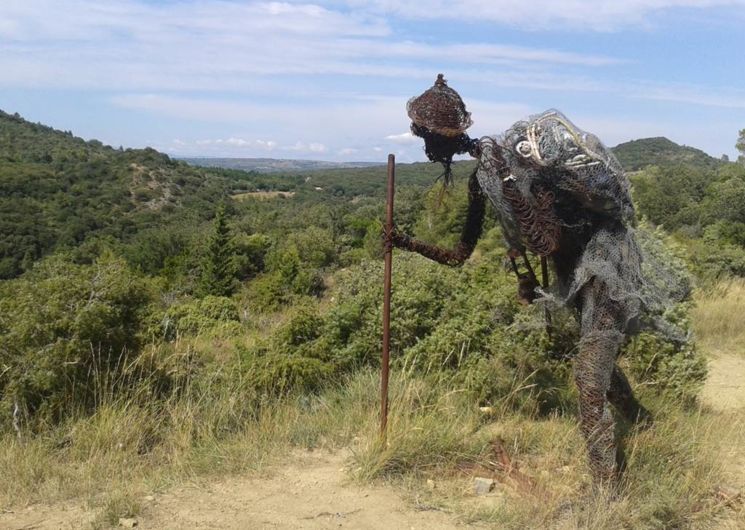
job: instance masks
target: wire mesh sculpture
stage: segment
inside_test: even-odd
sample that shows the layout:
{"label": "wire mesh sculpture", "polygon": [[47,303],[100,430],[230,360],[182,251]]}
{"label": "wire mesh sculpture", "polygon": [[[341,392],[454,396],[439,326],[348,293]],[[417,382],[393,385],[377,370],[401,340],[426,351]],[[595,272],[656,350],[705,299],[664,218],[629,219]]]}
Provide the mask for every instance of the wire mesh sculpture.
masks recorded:
{"label": "wire mesh sculpture", "polygon": [[[462,100],[440,73],[432,87],[406,104],[413,134],[423,138],[428,159],[443,164],[448,182],[453,155],[468,153],[479,162],[469,181],[469,211],[460,242],[454,250],[440,249],[394,230],[392,244],[448,265],[462,264],[470,255],[481,233],[486,197],[494,204],[519,282],[519,295],[528,303],[547,294],[536,290],[539,285],[525,253],[529,251],[551,262],[556,277],[555,296],[579,313],[581,339],[574,361],[574,376],[579,392],[580,426],[587,445],[591,470],[595,483],[614,483],[618,477],[622,455],[616,442],[610,404],[630,421],[650,421],[650,415],[636,399],[626,378],[616,361],[626,335],[637,332],[639,319],[648,301],[643,293],[642,255],[633,233],[634,215],[629,182],[617,160],[597,137],[578,128],[558,110],[551,110],[516,123],[502,135],[472,140],[465,132],[473,122]],[[519,273],[515,258],[522,256],[529,272]]]}

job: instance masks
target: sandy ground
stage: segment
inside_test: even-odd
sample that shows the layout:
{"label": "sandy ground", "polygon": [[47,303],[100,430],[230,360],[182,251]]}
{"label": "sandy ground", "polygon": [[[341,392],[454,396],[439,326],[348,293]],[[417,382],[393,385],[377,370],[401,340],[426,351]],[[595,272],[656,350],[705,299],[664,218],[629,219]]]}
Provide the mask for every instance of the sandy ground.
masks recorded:
{"label": "sandy ground", "polygon": [[404,501],[390,489],[365,487],[361,488],[350,483],[344,468],[348,456],[342,453],[305,453],[297,457],[292,464],[268,479],[235,479],[214,484],[206,490],[194,488],[181,490],[158,497],[153,506],[143,518],[141,529],[217,528],[234,529],[257,528],[285,528],[322,529],[339,528],[372,529],[387,528],[396,529],[455,528],[449,516],[442,512],[418,510]]}
{"label": "sandy ground", "polygon": [[[350,482],[345,466],[349,454],[318,451],[293,454],[291,463],[265,478],[231,478],[200,487],[195,486],[178,488],[165,493],[146,497],[143,501],[143,512],[137,519],[137,529],[328,529],[335,528],[372,529],[448,529],[456,527],[452,517],[443,512],[419,508],[404,500],[392,489],[383,487],[359,487]],[[36,506],[16,512],[0,514],[0,528],[17,530],[46,529],[69,529],[90,526],[93,515],[85,506],[68,505]]]}
{"label": "sandy ground", "polygon": [[739,356],[728,354],[718,354],[710,359],[708,377],[702,393],[703,402],[715,410],[725,412],[745,409],[745,356]]}
{"label": "sandy ground", "polygon": [[[143,511],[137,520],[137,529],[319,529],[342,528],[365,529],[447,529],[456,527],[456,521],[447,513],[420,509],[403,499],[392,489],[384,487],[360,487],[350,482],[345,467],[349,457],[345,452],[331,453],[320,451],[294,454],[287,465],[262,478],[232,478],[202,486],[181,487],[143,499]],[[745,356],[718,355],[711,359],[709,376],[702,396],[703,402],[717,413],[731,415],[734,421],[741,421],[745,411]],[[19,530],[88,528],[94,514],[82,504],[68,503],[63,505],[37,505],[14,512],[0,513],[0,528]],[[736,463],[733,484],[745,488],[745,439],[741,446],[731,448],[723,457]]]}

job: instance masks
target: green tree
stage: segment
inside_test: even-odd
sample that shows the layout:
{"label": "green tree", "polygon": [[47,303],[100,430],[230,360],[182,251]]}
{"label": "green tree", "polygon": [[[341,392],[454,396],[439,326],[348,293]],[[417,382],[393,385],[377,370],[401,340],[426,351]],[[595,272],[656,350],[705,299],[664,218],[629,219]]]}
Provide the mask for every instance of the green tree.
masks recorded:
{"label": "green tree", "polygon": [[745,129],[741,129],[739,132],[737,141],[735,145],[736,148],[741,154],[737,160],[741,162],[745,162]]}
{"label": "green tree", "polygon": [[224,205],[220,205],[217,210],[213,224],[213,233],[210,239],[206,255],[203,261],[200,281],[202,294],[217,296],[229,296],[235,291],[235,256],[232,244],[230,230],[227,224]]}

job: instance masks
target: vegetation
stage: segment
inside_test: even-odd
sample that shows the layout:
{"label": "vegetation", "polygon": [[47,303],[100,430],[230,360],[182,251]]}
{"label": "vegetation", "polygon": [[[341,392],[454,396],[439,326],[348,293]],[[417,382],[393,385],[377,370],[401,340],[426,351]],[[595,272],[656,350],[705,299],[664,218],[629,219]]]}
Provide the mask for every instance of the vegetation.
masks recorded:
{"label": "vegetation", "polygon": [[708,351],[719,353],[730,352],[745,354],[745,328],[741,323],[742,308],[745,304],[745,280],[741,278],[729,278],[719,282],[703,285],[698,294],[695,307],[691,316],[691,321],[699,344]]}
{"label": "vegetation", "polygon": [[699,149],[687,146],[681,146],[663,137],[657,137],[630,141],[619,145],[613,148],[613,152],[627,171],[637,171],[651,165],[662,166],[686,166],[701,170],[710,170],[717,169],[723,162],[714,158]]}
{"label": "vegetation", "polygon": [[[620,519],[630,527],[687,527],[723,509],[713,501],[713,486],[722,474],[715,456],[719,443],[741,433],[741,425],[702,416],[694,401],[706,374],[702,352],[649,332],[628,343],[622,363],[660,419],[653,432],[630,432],[629,484],[611,512],[565,509],[584,483],[584,458],[574,417],[576,399],[569,360],[577,341],[577,325],[569,312],[553,312],[554,333],[547,335],[542,308],[517,304],[515,279],[504,265],[501,235],[491,216],[474,256],[460,269],[444,268],[413,255],[396,254],[393,309],[394,396],[388,447],[376,441],[376,373],[380,348],[382,264],[380,238],[386,168],[337,169],[291,175],[195,168],[150,150],[118,150],[0,113],[0,261],[0,464],[10,477],[0,488],[2,506],[83,495],[102,510],[101,526],[138,511],[136,499],[146,484],[164,485],[186,477],[260,469],[290,447],[353,447],[359,480],[384,479],[411,485],[452,476],[451,490],[434,490],[427,502],[453,510],[463,521],[483,521],[508,527],[545,526],[567,520],[598,529]],[[685,330],[689,329],[691,270],[700,277],[745,274],[745,215],[738,214],[745,174],[737,164],[661,166],[647,167],[634,177],[635,200],[646,221],[637,229],[648,252],[667,267],[666,277],[681,293],[661,317]],[[473,164],[455,166],[456,187],[446,192],[433,185],[439,168],[421,163],[398,168],[397,221],[399,228],[439,244],[450,245],[458,238],[465,213],[465,178]],[[511,454],[539,484],[526,502],[467,508],[455,490],[477,470],[493,467],[490,447],[498,437],[509,443]],[[697,327],[702,336],[720,329],[739,341],[732,311]],[[564,469],[559,489],[539,471]],[[293,192],[285,195],[254,195],[274,191]]]}

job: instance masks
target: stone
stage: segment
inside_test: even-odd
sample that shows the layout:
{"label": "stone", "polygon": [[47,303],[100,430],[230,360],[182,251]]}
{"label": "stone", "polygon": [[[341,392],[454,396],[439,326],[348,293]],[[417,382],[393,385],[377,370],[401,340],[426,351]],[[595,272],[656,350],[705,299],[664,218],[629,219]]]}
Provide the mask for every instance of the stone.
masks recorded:
{"label": "stone", "polygon": [[119,521],[119,526],[126,528],[134,528],[138,526],[138,522],[136,519],[132,518],[120,518]]}
{"label": "stone", "polygon": [[476,495],[486,495],[494,489],[496,482],[492,479],[480,477],[476,477],[474,480],[474,491]]}

